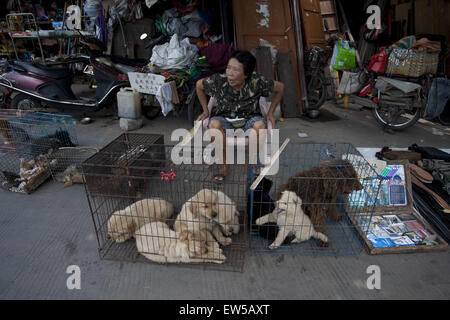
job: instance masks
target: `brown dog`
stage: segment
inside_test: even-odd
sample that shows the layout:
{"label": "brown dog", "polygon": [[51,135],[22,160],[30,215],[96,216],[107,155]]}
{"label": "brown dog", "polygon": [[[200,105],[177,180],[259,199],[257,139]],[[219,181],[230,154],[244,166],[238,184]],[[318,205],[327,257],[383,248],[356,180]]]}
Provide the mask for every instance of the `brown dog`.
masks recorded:
{"label": "brown dog", "polygon": [[363,187],[360,182],[356,171],[349,161],[336,159],[337,160],[327,161],[320,164],[324,166],[316,167],[298,173],[294,176],[289,178],[287,182],[280,187],[280,194],[286,190],[294,192],[303,200],[304,213],[309,216],[313,225],[318,232],[325,233],[326,219],[329,218],[336,220],[343,218],[336,206],[338,202],[338,196],[350,194],[354,191],[361,190]]}

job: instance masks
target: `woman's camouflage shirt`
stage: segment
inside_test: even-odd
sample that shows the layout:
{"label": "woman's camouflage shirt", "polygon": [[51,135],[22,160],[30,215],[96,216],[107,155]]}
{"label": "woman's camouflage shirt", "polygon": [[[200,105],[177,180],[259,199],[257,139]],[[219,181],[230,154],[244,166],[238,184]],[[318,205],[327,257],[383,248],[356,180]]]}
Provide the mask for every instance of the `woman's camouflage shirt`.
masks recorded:
{"label": "woman's camouflage shirt", "polygon": [[234,91],[228,82],[225,74],[216,74],[204,79],[203,84],[204,90],[207,95],[212,97],[216,100],[217,106],[215,106],[211,112],[211,116],[221,116],[231,118],[244,118],[249,119],[255,116],[262,116],[259,104],[260,96],[267,97],[273,92],[274,86],[274,80],[265,79],[262,75],[260,75],[253,73],[251,77],[247,79],[243,87],[238,91]]}

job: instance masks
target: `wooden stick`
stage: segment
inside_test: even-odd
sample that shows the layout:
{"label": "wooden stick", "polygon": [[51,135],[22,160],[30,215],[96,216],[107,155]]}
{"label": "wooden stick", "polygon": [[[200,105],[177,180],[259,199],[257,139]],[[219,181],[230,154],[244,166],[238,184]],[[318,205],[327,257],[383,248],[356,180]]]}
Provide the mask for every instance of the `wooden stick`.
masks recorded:
{"label": "wooden stick", "polygon": [[203,123],[203,121],[196,121],[194,126],[190,131],[188,135],[184,138],[180,144],[180,146],[184,147],[187,144],[192,140],[197,132],[201,127]]}
{"label": "wooden stick", "polygon": [[257,178],[253,183],[250,188],[252,190],[256,190],[254,189],[258,186],[260,182],[271,168],[275,162],[276,161],[278,161],[280,155],[290,141],[288,137],[281,146],[276,152],[272,158],[270,163],[263,168],[263,169]]}
{"label": "wooden stick", "polygon": [[77,150],[92,149],[96,151],[97,152],[99,152],[99,148],[95,147],[87,146],[81,146],[77,147],[61,147],[57,149],[60,150]]}

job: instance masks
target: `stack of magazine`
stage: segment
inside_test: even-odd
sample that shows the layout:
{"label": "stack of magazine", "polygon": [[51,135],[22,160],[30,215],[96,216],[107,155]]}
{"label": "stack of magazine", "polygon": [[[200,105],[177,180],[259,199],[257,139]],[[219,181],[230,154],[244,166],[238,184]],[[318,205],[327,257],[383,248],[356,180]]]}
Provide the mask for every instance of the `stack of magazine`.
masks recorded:
{"label": "stack of magazine", "polygon": [[[369,216],[361,216],[359,219],[359,225],[363,227],[366,231],[366,236],[370,241],[374,247],[393,247],[404,246],[427,245],[436,245],[436,236],[430,232],[413,216],[409,214],[403,214],[395,215],[386,213],[386,215],[378,216],[373,216],[371,220]],[[370,225],[366,228],[369,222],[370,221]]]}

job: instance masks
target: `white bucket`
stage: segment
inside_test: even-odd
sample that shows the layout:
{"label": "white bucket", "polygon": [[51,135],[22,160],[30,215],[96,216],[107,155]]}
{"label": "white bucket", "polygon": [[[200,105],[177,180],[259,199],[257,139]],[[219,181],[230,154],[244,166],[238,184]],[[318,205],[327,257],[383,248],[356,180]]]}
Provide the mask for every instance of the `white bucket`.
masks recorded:
{"label": "white bucket", "polygon": [[128,88],[123,88],[117,93],[118,115],[121,118],[136,119],[140,118],[141,114],[141,98],[140,93],[131,88],[127,87]]}

